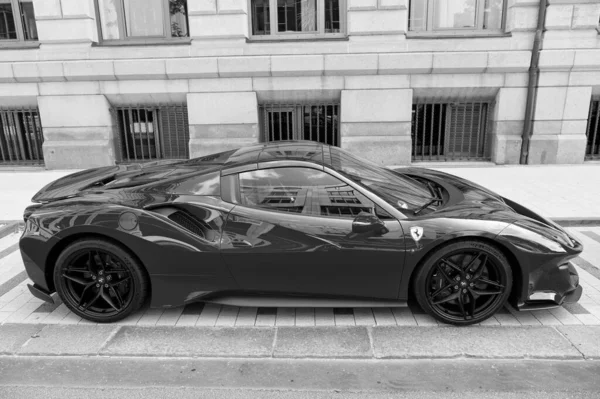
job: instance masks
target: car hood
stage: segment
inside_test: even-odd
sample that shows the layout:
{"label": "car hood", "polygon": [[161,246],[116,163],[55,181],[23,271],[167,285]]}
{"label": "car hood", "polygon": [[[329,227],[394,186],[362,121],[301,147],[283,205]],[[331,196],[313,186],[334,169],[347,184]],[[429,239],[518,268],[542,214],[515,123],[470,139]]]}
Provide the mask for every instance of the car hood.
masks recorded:
{"label": "car hood", "polygon": [[443,217],[469,219],[482,219],[500,221],[508,223],[513,223],[520,220],[531,221],[545,225],[550,228],[564,231],[560,226],[519,204],[473,182],[448,173],[424,168],[412,167],[394,169],[394,171],[407,176],[430,180],[441,185],[450,194],[447,203],[431,215],[438,217]]}

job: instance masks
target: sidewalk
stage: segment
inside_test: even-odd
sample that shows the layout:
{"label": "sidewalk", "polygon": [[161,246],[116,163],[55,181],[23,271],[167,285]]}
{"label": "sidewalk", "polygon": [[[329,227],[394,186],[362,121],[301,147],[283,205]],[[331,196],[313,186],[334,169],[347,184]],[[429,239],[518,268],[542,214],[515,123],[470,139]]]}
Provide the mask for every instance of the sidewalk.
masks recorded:
{"label": "sidewalk", "polygon": [[[545,216],[558,219],[578,219],[583,220],[600,219],[600,162],[580,165],[504,166],[449,166],[437,164],[429,166],[471,180],[500,194],[518,202]],[[20,171],[0,169],[0,220],[20,220],[24,209],[30,202],[31,197],[47,183],[76,171]],[[415,164],[419,166],[429,167],[427,164]]]}

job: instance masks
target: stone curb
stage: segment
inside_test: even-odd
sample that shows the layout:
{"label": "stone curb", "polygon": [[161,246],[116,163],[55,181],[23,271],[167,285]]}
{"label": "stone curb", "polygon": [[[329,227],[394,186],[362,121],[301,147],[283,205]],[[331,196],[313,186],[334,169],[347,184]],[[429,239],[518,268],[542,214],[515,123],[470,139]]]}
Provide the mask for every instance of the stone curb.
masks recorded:
{"label": "stone curb", "polygon": [[157,327],[73,325],[48,325],[0,324],[0,355],[19,356],[80,356],[202,358],[352,359],[382,360],[389,359],[510,359],[587,360],[600,359],[600,326],[519,327],[485,326],[461,328],[457,327],[277,327]]}

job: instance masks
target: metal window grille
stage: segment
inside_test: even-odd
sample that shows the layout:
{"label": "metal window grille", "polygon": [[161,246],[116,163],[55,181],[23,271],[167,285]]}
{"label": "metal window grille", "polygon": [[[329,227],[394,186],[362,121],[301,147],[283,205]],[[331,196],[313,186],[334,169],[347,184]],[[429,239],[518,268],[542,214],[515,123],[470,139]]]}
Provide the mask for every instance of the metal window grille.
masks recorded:
{"label": "metal window grille", "polygon": [[111,110],[116,120],[119,133],[120,162],[136,162],[161,159],[189,159],[189,129],[187,108],[185,104],[175,105],[146,105],[122,107]]}
{"label": "metal window grille", "polygon": [[42,128],[39,115],[37,108],[29,108],[25,109],[0,109],[0,164],[43,164],[43,154],[42,147],[43,139]]}
{"label": "metal window grille", "polygon": [[340,103],[324,103],[322,104],[259,104],[261,138],[263,142],[294,140],[310,140],[336,146],[340,146]]}
{"label": "metal window grille", "polygon": [[593,100],[590,105],[590,109],[586,134],[587,138],[587,142],[585,156],[585,160],[596,160],[600,159],[600,100]]}
{"label": "metal window grille", "polygon": [[447,161],[470,160],[474,161],[490,159],[488,140],[486,136],[489,102],[463,102],[459,103],[441,102],[425,102],[413,104],[412,111],[411,133],[412,141],[412,160],[417,161]]}

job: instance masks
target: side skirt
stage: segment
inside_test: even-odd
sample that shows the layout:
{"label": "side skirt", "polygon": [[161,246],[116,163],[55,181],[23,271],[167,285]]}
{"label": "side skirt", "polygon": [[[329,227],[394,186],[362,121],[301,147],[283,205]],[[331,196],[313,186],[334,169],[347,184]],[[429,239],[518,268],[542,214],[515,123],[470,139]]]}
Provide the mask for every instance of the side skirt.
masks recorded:
{"label": "side skirt", "polygon": [[346,308],[377,307],[407,307],[407,301],[389,301],[362,299],[334,299],[318,298],[271,296],[251,296],[229,295],[215,298],[201,300],[204,302],[225,305],[247,307],[289,307],[300,308],[304,307],[319,308],[325,307],[328,308]]}

